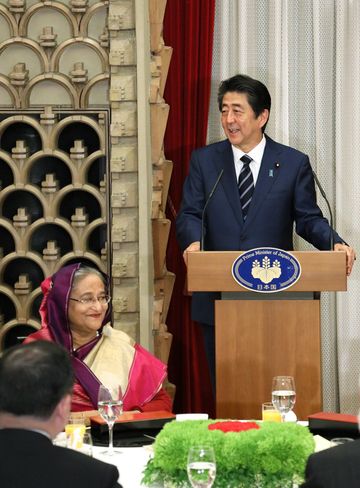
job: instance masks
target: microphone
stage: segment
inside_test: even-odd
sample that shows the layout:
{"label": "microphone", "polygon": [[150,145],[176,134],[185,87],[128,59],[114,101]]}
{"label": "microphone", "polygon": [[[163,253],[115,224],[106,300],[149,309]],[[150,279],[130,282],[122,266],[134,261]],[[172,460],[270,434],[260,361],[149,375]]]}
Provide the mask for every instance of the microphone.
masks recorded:
{"label": "microphone", "polygon": [[330,225],[331,229],[330,238],[330,250],[332,251],[334,247],[333,223],[333,216],[330,204],[318,178],[314,170],[312,170],[313,175],[317,186],[319,190],[327,205],[329,213],[330,219]]}
{"label": "microphone", "polygon": [[204,222],[205,213],[208,205],[223,175],[224,169],[222,169],[219,174],[215,183],[206,201],[202,212],[201,219],[201,241],[200,250],[203,251],[204,249],[204,239],[205,235]]}

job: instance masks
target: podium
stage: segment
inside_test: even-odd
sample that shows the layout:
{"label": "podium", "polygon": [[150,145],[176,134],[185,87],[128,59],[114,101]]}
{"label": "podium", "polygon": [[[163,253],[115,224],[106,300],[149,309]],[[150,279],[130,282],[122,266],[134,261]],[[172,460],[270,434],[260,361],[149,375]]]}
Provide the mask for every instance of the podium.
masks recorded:
{"label": "podium", "polygon": [[235,281],[231,271],[233,263],[243,252],[231,251],[206,251],[188,253],[188,290],[192,292],[199,291],[222,292],[222,299],[215,301],[216,372],[216,418],[261,419],[261,404],[266,401],[271,401],[271,390],[272,378],[277,375],[294,376],[297,396],[294,410],[299,419],[307,419],[308,415],[322,410],[321,347],[320,314],[320,291],[347,291],[346,252],[320,251],[290,252],[299,260],[302,271],[299,280],[291,287],[286,290],[268,294],[250,292]]}

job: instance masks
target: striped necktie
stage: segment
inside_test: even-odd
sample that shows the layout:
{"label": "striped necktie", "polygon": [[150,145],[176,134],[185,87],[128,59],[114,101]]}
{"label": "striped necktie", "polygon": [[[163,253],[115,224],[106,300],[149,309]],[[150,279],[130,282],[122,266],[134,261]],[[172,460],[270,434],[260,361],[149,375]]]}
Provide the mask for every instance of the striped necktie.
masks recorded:
{"label": "striped necktie", "polygon": [[253,159],[246,154],[240,158],[243,163],[243,166],[241,170],[239,175],[238,184],[240,199],[242,210],[243,217],[245,221],[247,215],[251,200],[254,190],[254,182],[252,173],[249,165],[252,160]]}

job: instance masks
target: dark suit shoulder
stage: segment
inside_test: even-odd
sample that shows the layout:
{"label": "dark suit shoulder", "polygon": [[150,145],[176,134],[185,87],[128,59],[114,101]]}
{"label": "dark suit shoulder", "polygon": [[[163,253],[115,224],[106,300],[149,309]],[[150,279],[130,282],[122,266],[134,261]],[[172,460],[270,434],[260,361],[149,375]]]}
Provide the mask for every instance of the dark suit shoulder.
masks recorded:
{"label": "dark suit shoulder", "polygon": [[211,154],[213,154],[217,152],[223,152],[230,149],[231,145],[227,139],[222,141],[213,143],[196,149],[193,151],[193,155],[195,155],[201,157],[207,156]]}
{"label": "dark suit shoulder", "polygon": [[97,480],[99,483],[102,479],[102,486],[107,487],[118,486],[114,484],[118,478],[118,469],[113,465],[85,455],[79,452],[70,449],[54,446],[54,454],[59,461],[61,458],[61,463],[67,466],[67,470],[75,472],[74,474],[81,472],[86,473],[86,478],[92,481],[90,486],[96,486]]}
{"label": "dark suit shoulder", "polygon": [[[70,449],[53,445],[49,438],[40,433],[22,429],[5,429],[0,431],[0,474],[1,486],[10,486],[14,488],[22,488],[26,478],[26,487],[31,488],[100,488],[116,488],[120,486],[117,482],[119,475],[118,470],[115,466],[95,459]],[[21,469],[19,469],[19,458],[21,462]]]}
{"label": "dark suit shoulder", "polygon": [[330,448],[313,454],[308,459],[306,470],[306,481],[300,488],[342,488],[346,486],[346,488],[356,488],[359,486],[358,481],[360,477],[360,466],[358,461],[360,453],[360,440],[359,440],[335,447]]}

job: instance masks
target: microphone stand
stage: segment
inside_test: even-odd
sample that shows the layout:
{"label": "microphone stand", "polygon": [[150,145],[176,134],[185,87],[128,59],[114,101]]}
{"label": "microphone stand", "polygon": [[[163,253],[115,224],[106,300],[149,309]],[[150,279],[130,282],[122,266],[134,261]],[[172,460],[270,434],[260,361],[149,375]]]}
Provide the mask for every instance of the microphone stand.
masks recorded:
{"label": "microphone stand", "polygon": [[204,249],[204,240],[205,236],[204,219],[206,210],[209,203],[219,183],[224,171],[224,169],[222,169],[219,174],[215,183],[206,201],[202,212],[201,221],[201,231],[200,250],[203,251]]}
{"label": "microphone stand", "polygon": [[312,170],[313,175],[317,186],[318,187],[321,194],[325,201],[328,208],[329,213],[330,217],[330,225],[331,229],[330,238],[330,250],[332,251],[334,247],[333,223],[333,216],[330,204],[318,178],[314,170]]}

